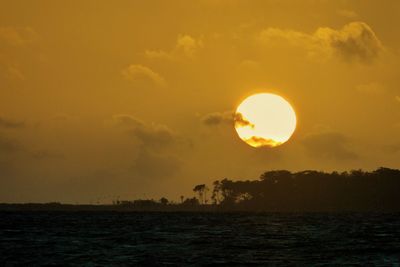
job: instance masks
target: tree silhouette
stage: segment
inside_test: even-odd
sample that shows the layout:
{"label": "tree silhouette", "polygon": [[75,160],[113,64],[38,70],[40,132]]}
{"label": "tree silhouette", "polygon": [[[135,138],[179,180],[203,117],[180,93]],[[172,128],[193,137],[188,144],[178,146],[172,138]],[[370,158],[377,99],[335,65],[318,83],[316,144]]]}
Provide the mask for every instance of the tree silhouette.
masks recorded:
{"label": "tree silhouette", "polygon": [[353,211],[372,210],[376,211],[395,210],[400,210],[400,195],[397,191],[400,187],[400,170],[385,168],[380,168],[372,172],[367,172],[360,170],[353,170],[341,173],[335,172],[329,173],[311,170],[292,173],[286,170],[267,171],[261,175],[259,180],[232,181],[226,178],[213,183],[214,188],[212,198],[215,203],[219,203],[221,208],[230,208],[247,210],[292,211]]}
{"label": "tree silhouette", "polygon": [[220,197],[221,183],[217,180],[213,182],[213,189],[211,198],[213,202],[213,204],[219,204],[220,202]]}
{"label": "tree silhouette", "polygon": [[208,188],[205,184],[198,184],[200,185],[196,185],[193,190],[194,192],[198,193],[201,204],[203,204],[207,203],[207,198],[206,194],[209,189]]}
{"label": "tree silhouette", "polygon": [[[292,172],[285,170],[275,170],[264,172],[257,180],[233,180],[226,178],[213,182],[213,188],[211,197],[213,205],[203,205],[208,203],[207,195],[208,187],[204,184],[198,184],[192,189],[198,197],[188,198],[181,197],[181,205],[172,204],[164,197],[157,201],[150,199],[129,201],[117,199],[113,204],[124,209],[153,210],[176,210],[180,209],[198,211],[232,210],[249,211],[288,211],[292,212],[311,211],[361,211],[396,212],[400,211],[400,196],[398,192],[400,187],[400,170],[382,167],[373,171],[353,170],[342,172],[334,171],[330,173],[312,170],[306,170],[298,172]],[[55,208],[48,203],[48,207]],[[201,203],[204,207],[198,207]]]}
{"label": "tree silhouette", "polygon": [[195,197],[191,198],[189,198],[185,199],[185,200],[182,204],[182,205],[187,206],[198,206],[200,204],[198,199]]}
{"label": "tree silhouette", "polygon": [[169,202],[167,198],[163,197],[160,199],[160,203],[164,205],[167,205]]}

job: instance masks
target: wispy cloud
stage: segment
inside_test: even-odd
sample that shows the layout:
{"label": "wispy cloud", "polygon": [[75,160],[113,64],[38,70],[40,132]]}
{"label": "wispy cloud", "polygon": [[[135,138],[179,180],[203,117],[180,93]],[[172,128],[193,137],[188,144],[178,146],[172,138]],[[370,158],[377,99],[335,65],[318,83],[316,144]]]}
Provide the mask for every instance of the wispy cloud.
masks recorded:
{"label": "wispy cloud", "polygon": [[122,75],[128,80],[133,81],[148,80],[152,82],[156,85],[161,87],[165,87],[167,84],[166,80],[159,74],[148,67],[141,65],[137,64],[133,64],[122,70]]}
{"label": "wispy cloud", "polygon": [[222,124],[228,124],[232,125],[234,120],[234,115],[232,111],[227,111],[223,112],[215,112],[209,113],[201,117],[201,120],[204,125],[210,126],[214,126]]}
{"label": "wispy cloud", "polygon": [[203,42],[201,38],[195,38],[190,35],[185,34],[183,35],[179,35],[174,48],[168,52],[163,50],[145,50],[145,56],[150,59],[156,59],[175,60],[181,58],[191,58],[195,57],[196,53],[203,47]]}
{"label": "wispy cloud", "polygon": [[188,146],[189,143],[184,138],[171,128],[165,125],[153,123],[149,124],[133,116],[126,114],[121,114],[113,116],[114,125],[121,127],[131,136],[139,141],[138,152],[136,159],[134,159],[130,171],[135,175],[150,177],[167,177],[176,173],[181,168],[183,161],[179,156],[179,151]]}
{"label": "wispy cloud", "polygon": [[327,27],[320,27],[312,34],[305,33],[300,31],[291,30],[276,28],[268,28],[262,31],[258,36],[258,40],[266,45],[280,40],[285,41],[294,46],[299,46],[305,48],[311,56],[322,55],[329,56],[337,54],[344,60],[349,62],[354,61],[365,63],[369,63],[376,59],[384,49],[383,45],[369,25],[363,22],[352,22],[347,24],[341,29],[337,30]]}

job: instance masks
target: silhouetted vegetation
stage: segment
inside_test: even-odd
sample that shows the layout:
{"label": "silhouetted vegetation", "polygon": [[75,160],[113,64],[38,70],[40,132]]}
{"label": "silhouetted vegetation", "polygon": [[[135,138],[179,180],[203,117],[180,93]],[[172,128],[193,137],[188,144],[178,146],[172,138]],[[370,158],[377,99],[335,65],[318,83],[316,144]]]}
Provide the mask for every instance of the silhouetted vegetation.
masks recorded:
{"label": "silhouetted vegetation", "polygon": [[[335,172],[329,173],[311,170],[293,173],[285,170],[268,171],[262,174],[258,180],[235,181],[228,179],[224,179],[214,182],[214,203],[218,203],[223,209],[231,209],[265,211],[365,211],[369,210],[378,211],[400,210],[400,170],[385,168],[380,168],[371,172],[365,172],[361,170],[356,170],[341,173]],[[221,201],[217,200],[219,195],[223,197]]]}
{"label": "silhouetted vegetation", "polygon": [[55,203],[37,204],[33,203],[21,204],[0,204],[0,210],[120,210],[143,211],[271,211],[275,212],[320,211],[400,211],[400,170],[383,167],[371,172],[367,172],[360,170],[353,170],[349,172],[333,172],[329,173],[325,172],[310,170],[292,173],[286,170],[277,170],[264,172],[258,180],[233,180],[225,178],[214,182],[211,198],[212,202],[208,203],[207,194],[209,190],[205,183],[197,185],[192,189],[198,197],[188,197],[180,196],[180,203],[175,203],[163,197],[158,201],[151,199],[127,201],[114,200],[113,205],[70,205]]}
{"label": "silhouetted vegetation", "polygon": [[201,204],[207,204],[207,195],[206,195],[209,189],[208,188],[205,184],[199,184],[194,187],[193,191],[198,193],[199,197],[199,199],[201,202]]}

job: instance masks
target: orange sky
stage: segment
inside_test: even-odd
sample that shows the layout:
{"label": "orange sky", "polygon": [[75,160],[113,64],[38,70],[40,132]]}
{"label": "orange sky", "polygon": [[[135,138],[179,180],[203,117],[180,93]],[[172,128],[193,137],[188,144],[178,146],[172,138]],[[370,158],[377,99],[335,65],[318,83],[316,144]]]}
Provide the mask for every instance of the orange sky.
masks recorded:
{"label": "orange sky", "polygon": [[[167,197],[177,201],[180,195],[191,196],[193,186],[198,183],[208,183],[226,177],[237,179],[256,179],[263,171],[274,169],[302,170],[307,169],[327,170],[372,169],[381,166],[400,168],[400,65],[400,38],[396,25],[400,25],[400,1],[390,1],[278,1],[201,0],[190,1],[2,1],[0,12],[0,202],[38,202],[53,201],[89,203],[94,201],[109,202],[116,196],[126,199]],[[253,93],[265,91],[282,95],[293,104],[298,116],[298,127],[291,140],[280,147],[269,149],[253,149],[237,137],[229,115],[243,99]]]}

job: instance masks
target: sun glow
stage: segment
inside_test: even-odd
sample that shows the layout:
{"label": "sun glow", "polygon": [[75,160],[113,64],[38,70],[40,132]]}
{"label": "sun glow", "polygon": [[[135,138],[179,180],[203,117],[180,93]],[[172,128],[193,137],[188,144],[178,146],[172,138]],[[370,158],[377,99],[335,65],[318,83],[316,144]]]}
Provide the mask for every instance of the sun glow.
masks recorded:
{"label": "sun glow", "polygon": [[234,118],[235,128],[240,138],[252,147],[261,147],[265,146],[270,147],[275,147],[287,142],[292,135],[296,127],[296,114],[290,103],[281,96],[269,93],[261,93],[252,95],[247,98],[237,107]]}

